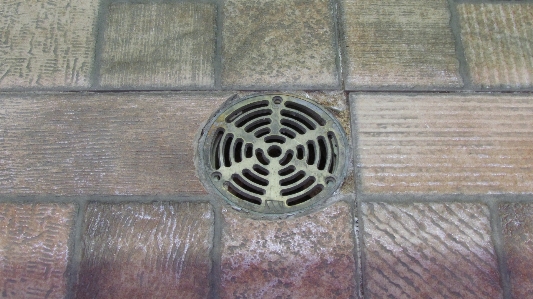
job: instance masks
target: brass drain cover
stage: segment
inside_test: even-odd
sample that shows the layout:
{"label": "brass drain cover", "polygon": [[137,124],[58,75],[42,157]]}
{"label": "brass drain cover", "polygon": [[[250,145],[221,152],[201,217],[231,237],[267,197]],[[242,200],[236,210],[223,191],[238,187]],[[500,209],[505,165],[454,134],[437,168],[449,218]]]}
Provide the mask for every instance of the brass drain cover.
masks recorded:
{"label": "brass drain cover", "polygon": [[330,113],[313,102],[290,95],[258,95],[230,102],[212,117],[202,132],[199,143],[199,162],[204,183],[208,188],[216,190],[230,203],[246,210],[268,214],[280,214],[289,213],[309,207],[329,197],[342,183],[347,171],[347,138],[341,126]]}

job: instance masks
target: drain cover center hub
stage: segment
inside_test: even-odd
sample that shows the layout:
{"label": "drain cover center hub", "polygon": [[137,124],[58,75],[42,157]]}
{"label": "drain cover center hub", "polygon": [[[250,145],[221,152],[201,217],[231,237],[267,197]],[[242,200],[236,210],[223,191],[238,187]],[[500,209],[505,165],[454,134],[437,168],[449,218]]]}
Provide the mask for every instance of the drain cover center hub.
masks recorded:
{"label": "drain cover center hub", "polygon": [[288,213],[306,208],[327,198],[339,187],[345,177],[347,168],[347,139],[341,126],[329,112],[311,101],[288,95],[258,95],[231,102],[213,116],[207,124],[199,141],[199,166],[203,169],[199,173],[208,189],[214,189],[232,204],[251,211],[269,214]]}

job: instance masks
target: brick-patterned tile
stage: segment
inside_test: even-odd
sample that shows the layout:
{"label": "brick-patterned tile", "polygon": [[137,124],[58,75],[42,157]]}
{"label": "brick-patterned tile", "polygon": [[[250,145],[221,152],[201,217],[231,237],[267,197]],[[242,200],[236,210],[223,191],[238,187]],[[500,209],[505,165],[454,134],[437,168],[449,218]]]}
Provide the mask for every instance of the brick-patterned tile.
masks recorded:
{"label": "brick-patterned tile", "polygon": [[329,0],[268,0],[260,1],[238,0],[229,0],[224,3],[223,51],[222,84],[227,87],[250,89],[309,88],[317,89],[324,88],[333,88],[338,86],[338,78],[335,59],[336,53],[334,46],[335,36],[333,17]]}
{"label": "brick-patterned tile", "polygon": [[466,59],[469,71],[473,84],[483,87],[497,87],[516,88],[533,86],[533,57],[532,53],[533,45],[533,3],[478,3],[476,4],[460,4],[457,8],[460,17],[461,37],[465,52]]}
{"label": "brick-patterned tile", "polygon": [[500,205],[500,212],[502,224],[504,240],[504,244],[507,260],[507,264],[511,281],[511,287],[513,298],[530,298],[533,291],[533,204],[529,203],[505,203]]}
{"label": "brick-patterned tile", "polygon": [[110,6],[108,16],[107,25],[104,35],[104,42],[100,72],[101,74],[100,85],[108,87],[127,87],[138,88],[161,87],[212,87],[214,83],[215,23],[215,8],[214,4],[198,3],[165,3],[143,4],[118,3]]}
{"label": "brick-patterned tile", "polygon": [[90,83],[90,74],[93,63],[95,40],[94,28],[99,0],[58,0],[54,1],[38,0],[0,0],[0,88],[49,87],[88,87]]}
{"label": "brick-patterned tile", "polygon": [[66,195],[90,194],[111,195],[140,195],[205,194],[205,190],[196,175],[193,159],[195,150],[194,139],[202,124],[221,103],[231,95],[227,93],[141,93],[69,94],[6,94],[0,97],[0,121],[4,121],[0,165],[0,194],[43,194]]}
{"label": "brick-patterned tile", "polygon": [[208,203],[198,203],[110,204],[92,203],[87,208],[83,245],[83,255],[80,268],[79,281],[76,291],[76,298],[206,298],[210,285],[208,276],[211,266],[210,254],[213,231],[213,209]]}
{"label": "brick-patterned tile", "polygon": [[347,89],[369,88],[416,88],[425,89],[441,87],[446,88],[454,88],[462,86],[462,79],[459,73],[459,63],[456,57],[454,40],[450,25],[450,13],[447,0],[433,0],[421,2],[416,0],[387,0],[383,1],[365,0],[352,1],[348,0],[342,0],[344,25],[344,35],[346,58],[346,83]]}
{"label": "brick-patterned tile", "polygon": [[64,298],[67,290],[67,268],[69,253],[69,237],[73,229],[73,220],[75,213],[75,206],[70,204],[34,204],[2,203],[0,207],[0,297],[5,298]]}
{"label": "brick-patterned tile", "polygon": [[412,95],[390,94],[352,94],[351,97],[358,124],[359,164],[362,192],[369,193],[456,193],[471,194],[494,193],[532,193],[533,187],[533,97],[526,95],[454,95],[426,94]]}
{"label": "brick-patterned tile", "polygon": [[290,220],[251,220],[237,211],[223,210],[224,221],[222,241],[222,269],[221,298],[355,298],[355,263],[353,254],[354,246],[354,231],[349,205],[345,203],[338,203],[319,212]]}
{"label": "brick-patterned tile", "polygon": [[362,206],[364,226],[364,271],[363,275],[366,298],[470,298],[474,299],[485,298],[489,299],[502,298],[502,292],[499,282],[497,260],[492,242],[488,208],[481,204],[462,204],[458,203],[442,204],[400,204],[366,203]]}

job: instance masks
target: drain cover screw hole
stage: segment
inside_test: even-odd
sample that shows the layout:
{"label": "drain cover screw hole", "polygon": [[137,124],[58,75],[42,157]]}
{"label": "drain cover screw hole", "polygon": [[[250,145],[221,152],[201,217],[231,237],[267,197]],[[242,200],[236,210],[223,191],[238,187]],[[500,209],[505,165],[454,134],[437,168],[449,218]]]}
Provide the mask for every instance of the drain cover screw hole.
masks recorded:
{"label": "drain cover screw hole", "polygon": [[279,146],[275,145],[273,145],[268,148],[267,153],[270,157],[276,158],[282,155],[282,150]]}
{"label": "drain cover screw hole", "polygon": [[211,176],[214,181],[218,181],[220,180],[222,176],[221,173],[217,172],[213,172]]}
{"label": "drain cover screw hole", "polygon": [[273,103],[278,105],[281,104],[283,100],[280,96],[276,96],[272,98],[272,101],[275,102]]}
{"label": "drain cover screw hole", "polygon": [[331,177],[327,177],[326,180],[325,179],[327,185],[330,186],[334,185],[336,182],[335,178]]}

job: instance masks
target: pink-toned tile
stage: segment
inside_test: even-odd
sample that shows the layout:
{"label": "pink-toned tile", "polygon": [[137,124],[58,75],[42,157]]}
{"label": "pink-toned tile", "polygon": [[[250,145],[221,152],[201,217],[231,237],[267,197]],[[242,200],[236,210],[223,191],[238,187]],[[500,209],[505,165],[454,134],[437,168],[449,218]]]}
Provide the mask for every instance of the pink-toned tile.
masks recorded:
{"label": "pink-toned tile", "polygon": [[0,207],[0,297],[5,298],[65,298],[68,278],[67,267],[69,260],[69,236],[73,230],[75,206],[71,204],[36,204],[2,203]]}
{"label": "pink-toned tile", "polygon": [[287,220],[254,220],[248,218],[241,213],[230,210],[223,210],[224,221],[222,241],[222,267],[221,298],[355,298],[355,282],[354,237],[353,222],[348,203],[337,203],[319,212],[309,215]]}
{"label": "pink-toned tile", "polygon": [[202,125],[219,105],[232,94],[226,93],[141,93],[65,94],[8,94],[1,96],[0,121],[4,121],[0,165],[0,194],[43,194],[66,195],[90,194],[113,195],[143,195],[206,194],[205,190],[196,175],[193,159],[195,149],[194,140]]}
{"label": "pink-toned tile", "polygon": [[462,204],[458,203],[442,204],[401,204],[365,203],[362,207],[364,229],[363,234],[364,270],[363,275],[366,298],[468,298],[476,299],[483,298],[491,299],[502,298],[497,260],[492,242],[489,215],[489,210],[484,204]]}
{"label": "pink-toned tile", "polygon": [[420,94],[416,95],[394,94],[352,94],[351,98],[358,124],[358,143],[359,165],[362,191],[368,193],[449,193],[460,194],[503,193],[533,193],[533,97],[526,95],[487,94],[483,95],[463,94]]}
{"label": "pink-toned tile", "polygon": [[529,203],[506,203],[500,205],[499,209],[502,223],[505,252],[506,250],[507,265],[511,281],[511,287],[513,298],[529,298],[533,292],[533,282],[531,278],[533,277],[533,204]]}
{"label": "pink-toned tile", "polygon": [[203,203],[107,204],[94,203],[88,206],[83,237],[83,254],[75,298],[206,298],[210,288],[209,275],[211,267],[210,251],[212,247],[213,229],[213,212],[210,205]]}

